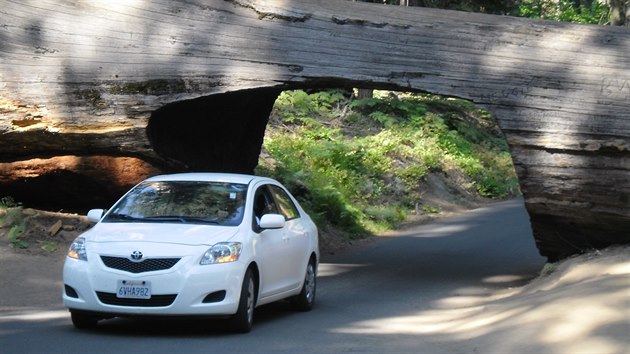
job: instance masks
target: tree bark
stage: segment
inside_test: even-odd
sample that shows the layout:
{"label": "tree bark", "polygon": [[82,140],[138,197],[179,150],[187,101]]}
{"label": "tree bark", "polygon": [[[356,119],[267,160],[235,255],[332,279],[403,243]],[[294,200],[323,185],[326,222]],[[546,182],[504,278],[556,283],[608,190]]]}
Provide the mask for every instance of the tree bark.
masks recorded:
{"label": "tree bark", "polygon": [[609,15],[611,25],[616,26],[630,26],[630,1],[626,0],[608,0],[606,1],[610,8],[610,17]]}
{"label": "tree bark", "polygon": [[[173,104],[195,104],[197,98],[245,90],[243,105],[253,104],[263,112],[278,90],[315,87],[363,87],[430,92],[469,99],[495,113],[509,142],[540,252],[554,259],[591,247],[630,242],[630,46],[630,33],[626,28],[571,24],[422,8],[413,8],[331,0],[258,1],[253,0],[97,2],[44,0],[22,3],[5,0],[0,7],[0,160],[9,163],[38,157],[103,155],[139,158],[165,169],[216,167],[216,163],[185,157],[209,146],[216,151],[208,155],[236,161],[242,157],[240,149],[224,148],[199,134],[182,134],[180,139],[169,139],[166,147],[152,139],[147,129],[163,107]],[[234,115],[214,114],[212,104],[193,121],[216,127],[231,141],[259,140],[264,132],[265,118],[243,107]],[[256,160],[257,149],[249,147],[246,161]],[[173,110],[168,119],[175,121],[185,118]],[[256,132],[250,137],[241,132],[244,128]],[[200,125],[188,124],[191,131]]]}

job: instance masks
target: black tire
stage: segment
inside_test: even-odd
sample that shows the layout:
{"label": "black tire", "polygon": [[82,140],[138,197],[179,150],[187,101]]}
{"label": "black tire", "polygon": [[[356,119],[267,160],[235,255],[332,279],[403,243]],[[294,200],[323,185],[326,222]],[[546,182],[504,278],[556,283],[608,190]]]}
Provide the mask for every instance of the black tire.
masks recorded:
{"label": "black tire", "polygon": [[243,281],[238,308],[236,314],[231,317],[229,321],[229,327],[231,331],[239,333],[246,333],[252,330],[254,314],[254,310],[256,302],[256,285],[253,276],[252,270],[248,269],[245,274]]}
{"label": "black tire", "polygon": [[78,312],[73,311],[71,314],[71,319],[74,326],[79,329],[94,329],[97,325],[99,318],[94,316]]}
{"label": "black tire", "polygon": [[304,283],[301,292],[291,299],[296,310],[301,311],[310,311],[313,307],[315,303],[316,287],[317,282],[316,279],[317,278],[315,261],[311,260],[307,266],[306,270]]}

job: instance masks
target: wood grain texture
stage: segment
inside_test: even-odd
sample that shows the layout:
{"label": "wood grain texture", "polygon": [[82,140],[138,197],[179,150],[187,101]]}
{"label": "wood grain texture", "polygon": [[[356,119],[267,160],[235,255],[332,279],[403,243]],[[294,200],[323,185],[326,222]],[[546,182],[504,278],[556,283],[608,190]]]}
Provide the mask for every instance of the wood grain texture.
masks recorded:
{"label": "wood grain texture", "polygon": [[0,15],[0,160],[11,161],[37,156],[106,154],[138,156],[156,163],[165,158],[156,153],[145,132],[152,113],[167,104],[231,91],[271,87],[280,89],[315,86],[347,86],[424,91],[471,100],[495,113],[510,145],[541,253],[555,259],[585,248],[630,241],[630,32],[628,28],[581,25],[421,8],[408,8],[331,0],[306,0],[122,1],[0,1]]}

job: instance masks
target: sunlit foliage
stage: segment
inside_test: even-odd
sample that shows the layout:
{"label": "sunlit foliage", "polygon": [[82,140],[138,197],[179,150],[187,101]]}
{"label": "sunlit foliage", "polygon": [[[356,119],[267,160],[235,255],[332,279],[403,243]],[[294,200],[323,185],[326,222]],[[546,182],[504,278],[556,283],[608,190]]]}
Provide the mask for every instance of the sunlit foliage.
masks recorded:
{"label": "sunlit foliage", "polygon": [[[395,94],[390,92],[376,92],[375,98],[353,100],[347,92],[336,90],[308,94],[303,91],[282,92],[276,103],[264,145],[274,163],[262,163],[261,172],[276,177],[288,186],[301,202],[319,221],[340,227],[352,234],[360,234],[366,231],[380,231],[391,227],[404,220],[410,212],[417,210],[421,197],[424,178],[429,172],[465,174],[468,190],[493,199],[505,197],[518,191],[517,183],[506,142],[496,128],[490,115],[467,101],[430,95]],[[423,211],[437,211],[433,206],[421,206]]]}

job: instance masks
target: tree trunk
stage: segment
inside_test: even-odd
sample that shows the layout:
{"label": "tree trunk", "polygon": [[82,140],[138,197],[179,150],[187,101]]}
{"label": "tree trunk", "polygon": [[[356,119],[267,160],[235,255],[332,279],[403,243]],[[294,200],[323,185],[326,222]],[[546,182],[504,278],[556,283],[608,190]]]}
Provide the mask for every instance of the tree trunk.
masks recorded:
{"label": "tree trunk", "polygon": [[372,98],[373,96],[373,90],[371,89],[366,89],[359,88],[357,91],[356,98],[359,99]]}
{"label": "tree trunk", "polygon": [[630,26],[630,1],[626,0],[607,0],[607,2],[610,7],[610,17],[609,15],[611,25],[616,26]]}
{"label": "tree trunk", "polygon": [[539,249],[552,260],[591,247],[630,242],[630,37],[627,28],[571,24],[423,8],[393,6],[334,0],[228,0],[174,2],[167,0],[124,2],[98,2],[41,0],[36,2],[4,2],[0,8],[0,161],[8,163],[60,156],[103,156],[139,158],[162,170],[204,169],[250,170],[257,157],[269,108],[279,90],[316,87],[368,87],[429,92],[469,99],[495,113],[510,145]]}

